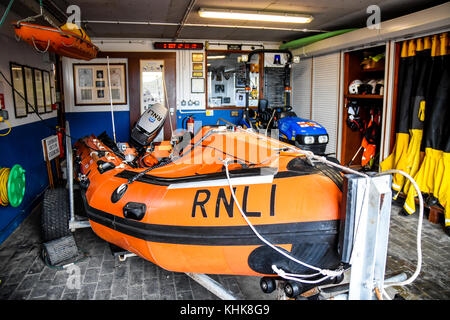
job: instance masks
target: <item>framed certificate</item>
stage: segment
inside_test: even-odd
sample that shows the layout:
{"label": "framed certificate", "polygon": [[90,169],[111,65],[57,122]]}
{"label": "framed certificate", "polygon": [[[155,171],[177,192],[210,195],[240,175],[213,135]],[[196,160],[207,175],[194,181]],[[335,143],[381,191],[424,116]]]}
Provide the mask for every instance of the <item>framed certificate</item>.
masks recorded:
{"label": "framed certificate", "polygon": [[191,93],[204,93],[205,91],[205,79],[203,78],[191,78]]}
{"label": "framed certificate", "polygon": [[12,83],[13,87],[13,97],[15,112],[15,117],[17,118],[26,117],[27,115],[26,99],[24,73],[23,66],[15,63],[10,63],[10,67]]}
{"label": "framed certificate", "polygon": [[42,70],[38,69],[33,69],[33,74],[35,82],[36,103],[35,106],[37,109],[38,113],[45,113],[45,103],[44,90],[44,86]]}
{"label": "framed certificate", "polygon": [[52,111],[52,106],[53,100],[52,102],[51,92],[50,75],[48,71],[43,71],[44,94],[45,104],[45,112],[47,112],[47,113]]}
{"label": "framed certificate", "polygon": [[192,53],[192,62],[203,62],[204,57],[203,53]]}
{"label": "framed certificate", "polygon": [[27,113],[35,113],[34,109],[36,104],[35,86],[34,83],[33,69],[31,67],[25,66],[24,67],[25,87],[27,102]]}

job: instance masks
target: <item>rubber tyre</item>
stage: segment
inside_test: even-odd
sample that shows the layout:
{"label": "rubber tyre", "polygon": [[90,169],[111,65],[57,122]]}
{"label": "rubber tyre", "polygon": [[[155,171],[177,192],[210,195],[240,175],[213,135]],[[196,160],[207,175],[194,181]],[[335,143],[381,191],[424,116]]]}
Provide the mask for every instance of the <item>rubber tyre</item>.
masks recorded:
{"label": "rubber tyre", "polygon": [[287,297],[291,298],[295,298],[301,294],[302,292],[302,290],[301,285],[295,282],[289,282],[291,281],[287,282],[286,282],[284,287],[284,291]]}
{"label": "rubber tyre", "polygon": [[46,242],[70,235],[69,224],[70,214],[68,192],[65,188],[58,188],[54,189],[48,189],[44,194],[41,219],[41,229],[44,242]]}
{"label": "rubber tyre", "polygon": [[261,289],[263,292],[268,294],[273,292],[276,288],[276,282],[273,278],[267,277],[263,277],[260,281],[260,285]]}

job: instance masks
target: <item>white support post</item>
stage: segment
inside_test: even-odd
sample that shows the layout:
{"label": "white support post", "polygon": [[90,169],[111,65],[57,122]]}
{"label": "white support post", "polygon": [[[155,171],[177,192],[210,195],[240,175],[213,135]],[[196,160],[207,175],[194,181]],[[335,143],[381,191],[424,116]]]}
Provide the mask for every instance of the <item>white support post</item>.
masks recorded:
{"label": "white support post", "polygon": [[67,120],[65,124],[66,142],[66,153],[67,175],[67,180],[69,192],[70,219],[69,222],[69,228],[73,233],[77,229],[82,228],[86,228],[91,227],[88,220],[77,220],[75,215],[74,204],[74,196],[73,173],[73,153],[71,140],[70,133],[70,126]]}

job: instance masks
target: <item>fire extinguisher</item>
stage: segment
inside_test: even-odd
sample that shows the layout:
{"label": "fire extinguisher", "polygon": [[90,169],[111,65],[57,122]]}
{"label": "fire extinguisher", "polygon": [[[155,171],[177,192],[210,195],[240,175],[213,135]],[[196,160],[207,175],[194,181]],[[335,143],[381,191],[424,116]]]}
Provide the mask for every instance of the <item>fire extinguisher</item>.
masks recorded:
{"label": "fire extinguisher", "polygon": [[194,122],[195,124],[194,117],[191,115],[186,118],[183,120],[187,120],[186,122],[186,126],[184,128],[193,135],[194,135]]}
{"label": "fire extinguisher", "polygon": [[56,128],[58,140],[60,152],[60,154],[59,158],[63,158],[64,156],[63,140],[64,132],[64,128],[62,128],[58,126],[56,126]]}

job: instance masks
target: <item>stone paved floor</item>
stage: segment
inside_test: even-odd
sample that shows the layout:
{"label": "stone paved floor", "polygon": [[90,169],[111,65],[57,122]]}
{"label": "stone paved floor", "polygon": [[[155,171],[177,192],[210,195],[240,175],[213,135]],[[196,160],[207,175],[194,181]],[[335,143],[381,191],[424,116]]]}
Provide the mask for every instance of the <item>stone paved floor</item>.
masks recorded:
{"label": "stone paved floor", "polygon": [[[74,233],[78,248],[90,256],[78,264],[82,275],[79,289],[71,289],[66,285],[70,274],[65,270],[51,268],[45,265],[40,257],[41,243],[39,227],[39,210],[35,210],[21,225],[0,247],[0,300],[108,300],[123,299],[140,300],[144,299],[157,300],[161,299],[176,300],[210,300],[218,298],[183,273],[170,272],[138,257],[130,257],[123,263],[113,256],[107,243],[99,238],[89,229],[79,229]],[[450,237],[444,233],[441,225],[429,223],[425,218],[424,223],[422,247],[423,251],[423,261],[422,272],[413,284],[399,289],[400,294],[407,300],[450,300]],[[398,214],[399,207],[393,206],[386,275],[393,275],[403,271],[411,275],[415,269],[416,259],[416,250],[415,235],[417,223],[417,216],[403,217]],[[240,299],[260,300],[265,299],[276,299],[275,292],[269,295],[263,294],[259,288],[259,277],[211,276]]]}

